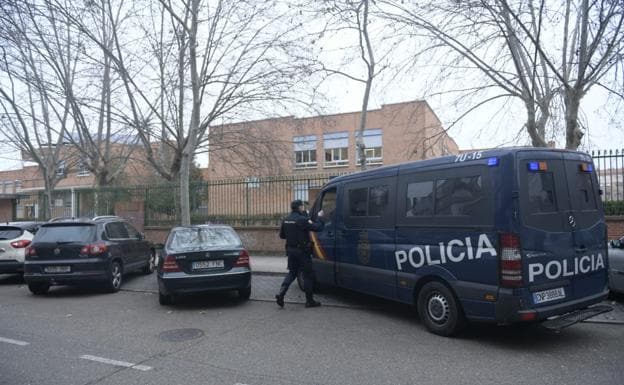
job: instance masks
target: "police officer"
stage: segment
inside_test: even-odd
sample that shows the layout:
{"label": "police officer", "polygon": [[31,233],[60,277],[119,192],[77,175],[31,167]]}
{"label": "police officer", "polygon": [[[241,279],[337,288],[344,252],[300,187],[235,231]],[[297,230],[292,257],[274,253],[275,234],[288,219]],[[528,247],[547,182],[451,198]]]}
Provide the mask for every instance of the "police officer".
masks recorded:
{"label": "police officer", "polygon": [[[302,200],[296,200],[291,203],[291,213],[282,221],[280,232],[280,238],[286,240],[286,251],[288,258],[288,268],[289,272],[286,276],[276,297],[276,302],[280,307],[284,307],[284,297],[290,285],[297,277],[300,271],[303,273],[304,283],[304,289],[306,296],[306,307],[317,307],[321,305],[320,302],[314,300],[312,288],[313,284],[311,252],[312,254],[312,244],[309,237],[309,231],[313,231],[317,232],[323,229],[323,223],[319,221],[313,221],[307,216]],[[321,218],[323,214],[321,210],[317,216]]]}

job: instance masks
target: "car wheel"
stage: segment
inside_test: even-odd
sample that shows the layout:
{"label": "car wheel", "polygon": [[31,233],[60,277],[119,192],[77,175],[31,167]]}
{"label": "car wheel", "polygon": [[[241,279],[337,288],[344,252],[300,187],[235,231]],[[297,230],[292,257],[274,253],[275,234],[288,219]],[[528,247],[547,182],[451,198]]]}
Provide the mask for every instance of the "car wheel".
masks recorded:
{"label": "car wheel", "polygon": [[33,284],[28,284],[28,287],[32,294],[37,295],[43,295],[47,293],[51,285],[47,284],[37,283],[38,284],[31,283]]}
{"label": "car wheel", "polygon": [[417,304],[417,308],[420,319],[428,330],[433,333],[444,336],[450,336],[460,331],[465,325],[465,319],[462,311],[452,291],[446,286],[440,282],[434,281],[428,283],[423,286],[418,295]]}
{"label": "car wheel", "polygon": [[156,255],[154,251],[150,251],[150,255],[147,264],[142,268],[141,272],[146,275],[152,274],[155,270],[156,264]]}
{"label": "car wheel", "polygon": [[250,298],[251,294],[251,285],[250,287],[243,289],[239,289],[238,292],[239,298],[243,300],[247,300]]}
{"label": "car wheel", "polygon": [[121,288],[123,276],[122,268],[121,264],[117,261],[112,261],[109,268],[107,281],[106,286],[107,291],[112,293],[117,292]]}
{"label": "car wheel", "polygon": [[170,295],[166,295],[159,292],[159,304],[162,305],[172,305],[173,303],[173,297]]}

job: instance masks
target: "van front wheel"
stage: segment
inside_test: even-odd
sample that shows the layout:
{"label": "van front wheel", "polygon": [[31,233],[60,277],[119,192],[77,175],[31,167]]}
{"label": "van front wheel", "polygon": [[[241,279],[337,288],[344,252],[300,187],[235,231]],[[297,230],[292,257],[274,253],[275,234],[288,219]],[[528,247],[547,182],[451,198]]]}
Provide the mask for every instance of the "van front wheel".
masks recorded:
{"label": "van front wheel", "polygon": [[424,285],[418,294],[417,307],[420,319],[428,330],[433,333],[444,336],[450,336],[460,331],[465,325],[465,319],[458,303],[450,289],[442,283],[436,281],[432,281]]}

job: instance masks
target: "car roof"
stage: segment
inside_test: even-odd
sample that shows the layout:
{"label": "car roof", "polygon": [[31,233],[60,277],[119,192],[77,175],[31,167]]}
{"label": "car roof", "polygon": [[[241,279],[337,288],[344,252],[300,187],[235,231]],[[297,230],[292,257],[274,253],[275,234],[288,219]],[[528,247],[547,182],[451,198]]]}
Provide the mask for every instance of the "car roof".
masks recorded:
{"label": "car roof", "polygon": [[171,231],[174,231],[188,229],[192,229],[213,228],[225,228],[229,229],[234,230],[231,226],[224,224],[213,224],[210,223],[206,224],[200,224],[185,226],[177,226],[172,228]]}

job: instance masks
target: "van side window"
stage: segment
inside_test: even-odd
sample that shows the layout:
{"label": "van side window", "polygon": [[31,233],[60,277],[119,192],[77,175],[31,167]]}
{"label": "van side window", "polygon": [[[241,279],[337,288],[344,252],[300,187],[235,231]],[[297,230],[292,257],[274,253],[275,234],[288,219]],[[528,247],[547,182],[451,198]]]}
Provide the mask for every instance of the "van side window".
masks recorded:
{"label": "van side window", "polygon": [[368,198],[368,188],[360,188],[358,189],[354,189],[349,191],[349,212],[350,216],[367,216]]}
{"label": "van side window", "polygon": [[380,217],[387,208],[389,201],[389,185],[381,185],[368,188],[360,188],[349,190],[349,215],[353,217]]}
{"label": "van side window", "polygon": [[329,221],[333,221],[335,214],[337,197],[337,193],[335,189],[324,192],[322,199],[320,209],[322,209],[324,213],[325,218]]}
{"label": "van side window", "polygon": [[389,186],[385,185],[380,186],[376,186],[369,189],[369,197],[368,216],[375,217],[380,217],[386,208],[388,204],[389,200]]}
{"label": "van side window", "polygon": [[408,183],[407,187],[407,208],[406,217],[423,216],[429,216],[433,215],[433,181],[425,181],[421,182]]}
{"label": "van side window", "polygon": [[436,180],[436,187],[435,210],[436,215],[450,215],[454,216],[463,215],[473,215],[480,205],[481,201],[484,197],[480,174],[474,176],[443,179]]}
{"label": "van side window", "polygon": [[552,172],[541,172],[539,173],[528,173],[528,192],[529,210],[530,214],[537,213],[557,212],[557,207],[555,199],[554,178]]}

